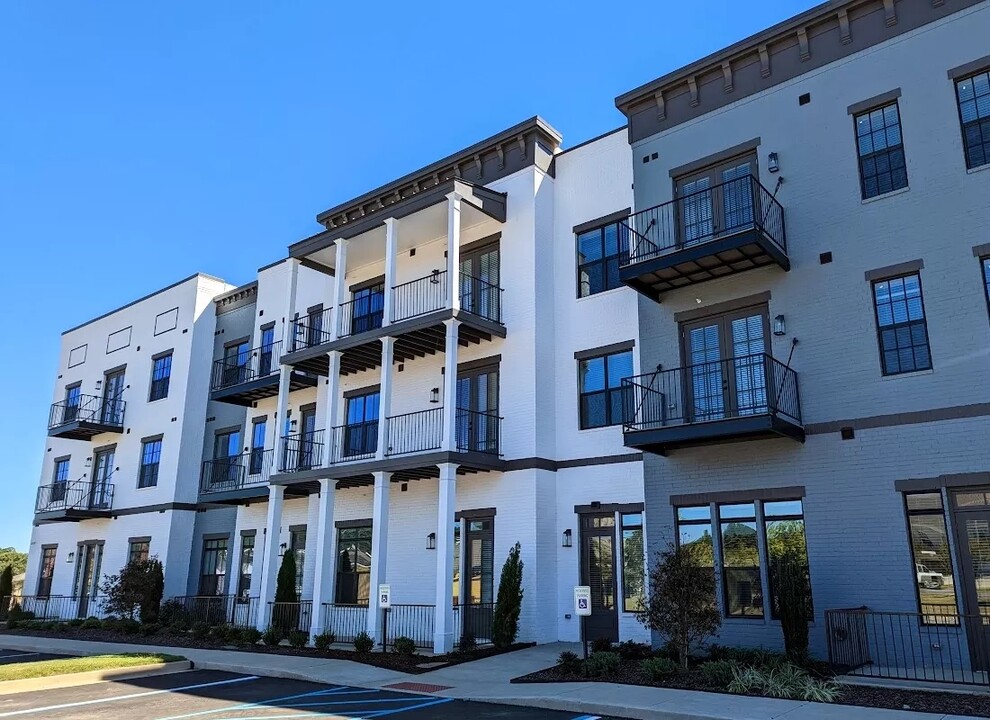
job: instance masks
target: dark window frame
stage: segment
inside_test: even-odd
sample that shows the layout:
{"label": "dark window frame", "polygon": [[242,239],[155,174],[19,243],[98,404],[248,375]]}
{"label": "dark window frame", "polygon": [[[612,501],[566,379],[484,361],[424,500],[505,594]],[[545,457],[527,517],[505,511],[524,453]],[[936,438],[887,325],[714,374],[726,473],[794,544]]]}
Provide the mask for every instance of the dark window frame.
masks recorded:
{"label": "dark window frame", "polygon": [[[214,538],[208,537],[203,540],[199,577],[198,594],[202,596],[221,596],[226,592],[227,558],[229,539],[225,536]],[[216,560],[212,565],[215,569],[210,573],[206,573],[207,563],[207,558],[212,555],[216,555]],[[208,585],[213,585],[213,592],[207,592],[204,588]]]}
{"label": "dark window frame", "polygon": [[[641,583],[640,591],[642,600],[646,601],[646,579],[647,575],[645,545],[645,530],[644,515],[642,511],[626,513],[620,513],[620,518],[618,530],[618,541],[620,553],[620,561],[622,573],[621,601],[622,613],[634,613],[642,609],[638,603],[633,603],[631,607],[629,601],[635,599],[635,595],[630,595],[627,570],[629,563],[626,550],[626,531],[640,531],[640,540],[644,549],[644,554],[638,559],[642,564],[640,569],[641,573],[640,579]],[[633,517],[638,517],[638,522],[631,522]],[[627,525],[627,518],[631,519]]]}
{"label": "dark window frame", "polygon": [[[954,563],[956,550],[949,538],[949,527],[946,515],[950,510],[938,489],[928,491],[910,492],[901,492],[901,498],[904,514],[910,562],[911,577],[915,579],[913,585],[916,604],[919,614],[919,621],[922,626],[943,627],[960,627],[960,599],[956,594],[955,589],[958,579]],[[953,574],[953,602],[951,608],[955,612],[956,622],[929,622],[928,617],[936,613],[925,613],[917,580],[917,566],[921,564],[915,556],[914,544],[912,536],[911,517],[934,516],[940,517],[947,541],[948,559]],[[908,498],[913,495],[928,495],[937,493],[941,505],[936,509],[909,509]],[[937,614],[940,618],[947,618],[952,616],[947,611],[945,615]]]}
{"label": "dark window frame", "polygon": [[[241,537],[240,558],[239,556],[238,572],[237,597],[242,600],[248,600],[250,596],[251,585],[253,581],[253,575],[254,557],[256,546],[256,534],[253,532],[244,532]],[[245,572],[245,554],[246,550],[250,552],[249,572]]]}
{"label": "dark window frame", "polygon": [[[990,82],[990,66],[961,77],[954,79],[954,92],[959,120],[965,161],[967,170],[972,170],[985,167],[990,165],[990,115],[983,117],[977,116],[976,120],[965,122],[963,115],[963,101],[960,96],[961,83],[974,82],[974,103],[978,97],[975,91],[975,79],[987,74]],[[984,158],[984,162],[977,164],[972,164],[967,132],[967,127],[978,126],[980,131],[981,138],[980,143]]]}
{"label": "dark window frame", "polygon": [[40,597],[50,597],[55,567],[57,559],[57,545],[42,545],[42,552],[40,560],[38,581],[36,591],[36,595]]}
{"label": "dark window frame", "polygon": [[173,355],[173,351],[171,350],[152,357],[152,370],[148,401],[152,402],[167,398],[169,391]]}
{"label": "dark window frame", "polygon": [[[308,529],[306,525],[289,526],[289,542],[286,550],[293,552],[296,563],[296,567],[295,588],[297,597],[297,601],[301,601],[303,592],[306,552],[306,546],[308,538]],[[302,540],[300,546],[299,541],[300,536]]]}
{"label": "dark window frame", "polygon": [[[586,430],[623,425],[624,417],[614,418],[612,410],[612,394],[617,393],[621,399],[623,398],[622,377],[616,387],[609,387],[609,358],[626,354],[630,355],[630,373],[627,377],[632,377],[636,373],[632,348],[583,357],[577,359],[578,402],[579,430]],[[600,390],[584,391],[583,386],[583,378],[582,369],[583,365],[599,359],[603,360],[603,372],[604,388]],[[605,424],[589,424],[584,411],[585,398],[598,395],[605,395]],[[622,399],[620,415],[624,415],[626,402]]]}
{"label": "dark window frame", "polygon": [[[766,571],[769,594],[769,603],[770,619],[779,621],[779,612],[776,600],[776,586],[775,575],[768,531],[768,526],[770,522],[793,521],[800,521],[805,547],[805,559],[808,564],[807,570],[809,622],[814,621],[814,602],[810,579],[810,563],[807,553],[807,533],[803,498],[797,497],[796,498],[765,500],[758,500],[762,524],[761,530],[763,539]],[[784,514],[767,516],[766,507],[769,503],[795,502],[800,503],[802,511],[798,514]]]}
{"label": "dark window frame", "polygon": [[138,477],[138,488],[157,487],[162,447],[162,437],[142,439],[140,461]]}
{"label": "dark window frame", "polygon": [[988,318],[990,318],[990,255],[980,257],[980,263],[981,281],[984,288],[988,314]]}
{"label": "dark window frame", "polygon": [[[723,600],[722,612],[724,619],[743,620],[757,620],[765,623],[767,616],[767,598],[763,596],[764,576],[766,571],[764,559],[759,551],[761,526],[760,515],[757,508],[759,500],[753,499],[743,501],[721,502],[717,503],[713,517],[713,530],[717,530],[717,540],[719,551],[719,558],[718,570],[721,577],[720,588]],[[749,614],[729,613],[729,607],[728,568],[723,533],[723,525],[734,523],[753,523],[756,534],[756,559],[759,564],[757,568],[759,575],[759,590],[761,597],[760,614]],[[753,510],[752,516],[723,518],[723,508],[741,505],[751,505]]]}
{"label": "dark window frame", "polygon": [[[629,229],[621,220],[614,220],[595,227],[575,230],[576,290],[578,299],[589,297],[623,287],[623,283],[619,279],[619,269],[629,258]],[[598,234],[600,257],[582,262],[581,242],[582,238],[596,233]],[[582,271],[600,266],[601,289],[593,289],[590,281],[582,281]],[[616,252],[609,254],[608,249],[607,230],[615,227],[615,240]],[[609,263],[615,263],[614,284],[610,282]],[[584,290],[584,284],[588,285],[587,293]]]}
{"label": "dark window frame", "polygon": [[[362,600],[360,596],[360,575],[368,575],[370,584],[370,564],[373,560],[371,543],[373,528],[370,524],[337,526],[337,553],[334,560],[335,582],[335,604],[349,604],[363,606],[370,606],[370,595],[372,591],[369,584],[368,593],[369,597]],[[369,562],[368,572],[359,571],[357,556],[359,552],[357,548],[359,542],[367,542]],[[346,543],[355,545],[354,556],[350,556],[350,548],[347,549],[351,563],[351,569],[346,571],[341,569],[342,549]],[[353,587],[354,593],[352,599],[349,592],[345,599],[343,590],[350,591]],[[353,576],[353,580],[345,584],[342,580]],[[366,537],[361,536],[366,533]]]}
{"label": "dark window frame", "polygon": [[[853,114],[853,126],[861,197],[865,201],[911,187],[907,171],[903,131],[903,125],[900,114],[898,99],[891,100]],[[886,145],[880,150],[875,149],[863,155],[860,145],[861,137],[867,137],[878,131],[873,128],[871,114],[881,112],[884,124],[882,128],[886,139],[887,131],[894,125],[887,125],[886,110],[893,107],[896,117],[896,124],[899,143],[895,145]],[[903,164],[904,183],[895,187],[894,173],[890,162],[898,153]],[[867,188],[867,176],[863,165],[873,161],[874,172],[871,177],[876,183],[876,192],[870,193]],[[878,179],[882,174],[890,175],[891,186],[889,190],[881,191]],[[860,136],[859,123],[865,116],[870,122],[870,129],[864,136]],[[888,170],[882,172],[876,169],[876,161],[881,158],[886,158]]]}
{"label": "dark window frame", "polygon": [[[926,372],[934,369],[930,339],[927,324],[927,314],[924,302],[924,291],[920,270],[871,280],[870,287],[871,302],[874,310],[881,375],[888,377],[918,372]],[[880,325],[880,308],[877,300],[876,289],[879,284],[900,280],[904,280],[911,277],[917,277],[922,316],[920,320],[910,320],[885,326]],[[888,371],[883,342],[883,333],[884,329],[896,331],[900,327],[915,325],[920,322],[924,329],[924,346],[927,350],[928,356],[928,367],[917,367],[907,370]],[[913,349],[918,346],[912,344],[912,357],[914,357]]]}
{"label": "dark window frame", "polygon": [[128,542],[128,563],[138,560],[144,561],[150,557],[150,539],[130,539]]}

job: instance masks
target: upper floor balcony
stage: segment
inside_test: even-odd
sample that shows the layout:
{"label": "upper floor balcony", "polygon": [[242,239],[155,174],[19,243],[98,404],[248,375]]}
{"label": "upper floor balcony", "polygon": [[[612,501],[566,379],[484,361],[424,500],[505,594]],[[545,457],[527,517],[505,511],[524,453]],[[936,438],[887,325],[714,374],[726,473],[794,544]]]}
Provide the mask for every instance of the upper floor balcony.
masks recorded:
{"label": "upper floor balcony", "polygon": [[801,416],[797,372],[765,353],[708,362],[627,378],[622,381],[622,396],[625,445],[665,456],[673,449],[764,438],[787,437],[803,443],[805,435]]}
{"label": "upper floor balcony", "polygon": [[620,225],[628,235],[628,256],[623,258],[619,271],[620,281],[656,301],[664,292],[774,264],[789,271],[783,208],[772,193],[762,186],[754,175],[745,175],[722,183],[702,188],[655,207],[635,213]]}
{"label": "upper floor balcony", "polygon": [[274,449],[253,448],[240,455],[214,458],[203,462],[201,471],[199,495],[202,502],[236,505],[268,497],[268,485],[274,466]]}
{"label": "upper floor balcony", "polygon": [[52,404],[49,417],[48,436],[55,437],[85,440],[102,433],[122,433],[124,425],[125,400],[71,393],[66,399]]}
{"label": "upper floor balcony", "polygon": [[57,482],[39,487],[36,498],[35,514],[37,522],[79,521],[84,519],[109,517],[112,512],[114,487],[108,479],[88,481],[84,478],[70,482]]}
{"label": "upper floor balcony", "polygon": [[[246,350],[234,347],[227,357],[214,361],[211,376],[211,400],[249,407],[256,401],[278,395],[280,366],[279,359],[282,354],[282,341],[277,341]],[[316,386],[318,378],[294,370],[290,380],[290,391]]]}

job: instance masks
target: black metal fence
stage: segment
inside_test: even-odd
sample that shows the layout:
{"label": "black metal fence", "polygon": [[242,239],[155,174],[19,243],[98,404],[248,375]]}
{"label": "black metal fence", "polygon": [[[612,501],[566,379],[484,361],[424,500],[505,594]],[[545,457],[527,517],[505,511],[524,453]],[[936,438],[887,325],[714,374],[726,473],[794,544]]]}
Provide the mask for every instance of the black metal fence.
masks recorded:
{"label": "black metal fence", "polygon": [[91,481],[81,479],[70,482],[58,482],[38,487],[35,510],[36,513],[76,510],[108,511],[112,509],[114,492],[114,484],[107,480]]}
{"label": "black metal fence", "polygon": [[487,645],[493,643],[494,611],[494,602],[463,605],[454,607],[455,619],[455,627],[458,645],[466,643],[472,643],[478,645]]}
{"label": "black metal fence", "polygon": [[211,378],[211,391],[218,391],[279,373],[282,342],[278,341],[252,349],[235,357],[221,359],[214,361]]}
{"label": "black metal fence", "polygon": [[338,338],[343,338],[371,331],[382,327],[384,310],[384,295],[376,294],[366,295],[338,306],[337,323]]}
{"label": "black metal fence", "polygon": [[53,403],[50,410],[49,425],[49,431],[74,422],[84,422],[114,427],[123,427],[126,404],[124,400],[80,394],[65,400]]}
{"label": "black metal fence", "polygon": [[[292,330],[286,351],[290,353],[311,347],[315,347],[329,342],[332,338],[332,307],[322,311],[298,317],[292,321]],[[277,355],[275,361],[276,371],[279,363]]]}
{"label": "black metal fence", "polygon": [[461,309],[495,323],[502,324],[502,313],[501,298],[503,290],[497,285],[483,279],[462,273],[460,277],[460,295]]}
{"label": "black metal fence", "polygon": [[311,625],[313,604],[311,600],[295,602],[268,602],[269,616],[269,626],[281,629],[286,632],[295,630],[309,632]]}
{"label": "black metal fence", "polygon": [[493,412],[458,409],[455,416],[456,446],[458,451],[482,452],[496,455],[500,454],[500,432],[501,418],[498,414]]}
{"label": "black metal fence", "polygon": [[447,306],[448,293],[447,289],[448,281],[448,274],[446,270],[436,270],[428,276],[404,283],[392,288],[392,322],[398,322],[416,317],[440,310]]}
{"label": "black metal fence", "polygon": [[867,608],[826,610],[825,615],[826,638],[829,662],[850,674],[878,678],[988,685],[988,671],[990,667],[990,616],[957,614],[933,611],[924,613],[871,611]]}
{"label": "black metal fence", "polygon": [[443,428],[443,407],[433,409],[389,417],[386,421],[386,455],[393,456],[437,449],[441,449]]}
{"label": "black metal fence", "polygon": [[396,638],[403,637],[411,638],[417,648],[432,648],[434,639],[435,615],[435,605],[417,604],[393,604],[387,612],[387,618],[384,622],[385,626],[384,637],[387,646],[393,646]]}
{"label": "black metal fence", "polygon": [[376,455],[379,429],[379,422],[375,420],[366,422],[350,424],[331,428],[329,447],[329,464],[335,464],[339,463],[372,458]]}
{"label": "black metal fence", "polygon": [[[244,597],[233,595],[222,595],[216,596],[200,595],[198,596],[178,596],[171,598],[171,602],[181,606],[181,618],[188,623],[202,622],[212,626],[226,624],[243,628],[255,627],[258,621],[259,597]],[[172,621],[180,618],[163,618]]]}
{"label": "black metal fence", "polygon": [[706,422],[748,416],[768,414],[779,416],[798,424],[802,423],[796,371],[765,353],[708,362],[626,378],[622,382],[622,393],[618,398],[624,423],[628,430],[649,430],[673,425]]}
{"label": "black metal fence", "polygon": [[688,193],[669,202],[635,213],[619,226],[628,234],[628,258],[623,257],[622,265],[649,260],[666,253],[709,242],[741,232],[756,230],[776,245],[782,252],[786,252],[786,242],[783,209],[770,191],[763,187],[754,175],[746,175]]}
{"label": "black metal fence", "polygon": [[323,459],[324,445],[323,441],[324,431],[320,430],[292,434],[282,437],[283,447],[279,465],[279,471],[285,473],[304,471],[320,467]]}
{"label": "black metal fence", "polygon": [[53,621],[64,621],[93,616],[102,618],[107,615],[104,609],[105,600],[102,596],[56,595],[15,595],[0,598],[0,618],[6,619],[15,606],[25,613],[28,618]]}
{"label": "black metal fence", "polygon": [[367,605],[330,603],[322,604],[323,621],[322,626],[325,631],[331,632],[335,635],[337,642],[350,643],[362,632],[367,632],[368,613],[369,609]]}

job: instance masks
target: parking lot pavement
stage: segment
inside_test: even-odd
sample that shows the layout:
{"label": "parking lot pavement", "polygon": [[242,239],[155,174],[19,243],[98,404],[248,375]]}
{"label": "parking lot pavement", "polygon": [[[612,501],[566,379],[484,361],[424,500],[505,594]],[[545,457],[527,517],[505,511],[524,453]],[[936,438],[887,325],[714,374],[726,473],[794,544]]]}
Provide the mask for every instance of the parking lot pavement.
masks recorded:
{"label": "parking lot pavement", "polygon": [[0,718],[42,718],[84,720],[113,717],[135,720],[259,720],[321,718],[361,719],[401,716],[400,720],[595,720],[600,716],[454,700],[433,696],[251,676],[215,671],[193,671],[122,681],[100,683],[78,687],[0,696]]}
{"label": "parking lot pavement", "polygon": [[25,652],[14,650],[0,649],[0,665],[5,664],[28,662],[34,662],[44,660],[58,659],[68,657],[67,655],[50,654],[30,652]]}

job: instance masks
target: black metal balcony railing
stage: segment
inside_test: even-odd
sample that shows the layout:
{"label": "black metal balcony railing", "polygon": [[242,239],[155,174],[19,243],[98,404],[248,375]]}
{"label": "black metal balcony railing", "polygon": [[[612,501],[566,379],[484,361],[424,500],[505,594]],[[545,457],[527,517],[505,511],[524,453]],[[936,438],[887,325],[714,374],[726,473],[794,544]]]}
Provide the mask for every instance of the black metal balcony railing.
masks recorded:
{"label": "black metal balcony railing", "polygon": [[386,418],[386,455],[393,456],[432,450],[438,450],[442,447],[443,424],[443,407],[394,416]]}
{"label": "black metal balcony railing", "polygon": [[460,277],[460,293],[461,309],[497,324],[502,324],[502,315],[501,298],[503,290],[497,285],[486,280],[462,273]]}
{"label": "black metal balcony railing", "polygon": [[683,196],[666,203],[635,213],[621,225],[629,232],[629,258],[623,258],[622,264],[627,265],[652,259],[662,255],[709,242],[741,232],[755,230],[760,232],[782,252],[786,252],[783,209],[772,193],[762,186],[754,175],[746,175]]}
{"label": "black metal balcony railing", "polygon": [[320,312],[301,316],[292,321],[292,331],[286,351],[290,353],[310,347],[315,347],[330,342],[332,338],[332,307]]}
{"label": "black metal balcony railing", "polygon": [[359,423],[355,423],[331,428],[329,446],[329,464],[353,461],[373,458],[376,455],[380,422],[376,420]]}
{"label": "black metal balcony railing", "polygon": [[298,472],[317,468],[322,465],[324,448],[324,431],[322,429],[308,432],[291,434],[283,437],[283,448],[279,464],[279,472],[285,473]]}
{"label": "black metal balcony railing", "polygon": [[311,626],[313,605],[311,599],[297,602],[269,602],[269,625],[287,632],[296,630],[308,632]]}
{"label": "black metal balcony railing", "polygon": [[376,294],[359,298],[339,305],[337,317],[338,325],[337,330],[338,338],[344,338],[382,328],[384,313],[384,295]]}
{"label": "black metal balcony railing", "polygon": [[709,362],[627,378],[622,381],[622,417],[627,431],[650,430],[680,424],[702,423],[758,415],[775,415],[800,425],[801,415],[796,372],[766,353]]}
{"label": "black metal balcony railing", "polygon": [[112,509],[114,486],[109,477],[103,480],[93,481],[82,479],[70,482],[58,482],[39,487],[37,492],[35,513],[43,513],[73,510],[78,511],[108,511]]}
{"label": "black metal balcony railing", "polygon": [[455,419],[456,450],[463,452],[479,452],[497,455],[500,453],[500,430],[501,418],[496,412],[457,409]]}
{"label": "black metal balcony railing", "polygon": [[338,642],[347,643],[353,642],[360,633],[367,631],[367,622],[368,606],[355,604],[325,603],[322,606],[324,631],[332,632]]}
{"label": "black metal balcony railing", "polygon": [[88,423],[114,427],[123,427],[125,406],[125,401],[120,399],[109,399],[101,397],[88,395],[79,395],[73,398],[53,403],[50,410],[49,425],[49,431],[71,423]]}
{"label": "black metal balcony railing", "polygon": [[[244,597],[236,595],[199,595],[195,596],[174,596],[169,601],[181,607],[182,620],[189,624],[202,621],[212,626],[224,624],[242,628],[256,628],[260,597]],[[172,618],[173,622],[180,618]]]}
{"label": "black metal balcony railing", "polygon": [[393,300],[392,311],[392,322],[399,322],[440,310],[447,306],[448,296],[447,288],[448,282],[448,275],[446,270],[436,270],[430,275],[392,287]]}
{"label": "black metal balcony railing", "polygon": [[211,379],[211,391],[215,392],[276,374],[280,371],[279,359],[281,355],[281,341],[251,349],[237,358],[227,358],[214,361]]}
{"label": "black metal balcony railing", "polygon": [[241,455],[224,458],[215,458],[203,463],[201,476],[200,493],[207,494],[235,490],[267,483],[271,473],[274,451],[255,448]]}

